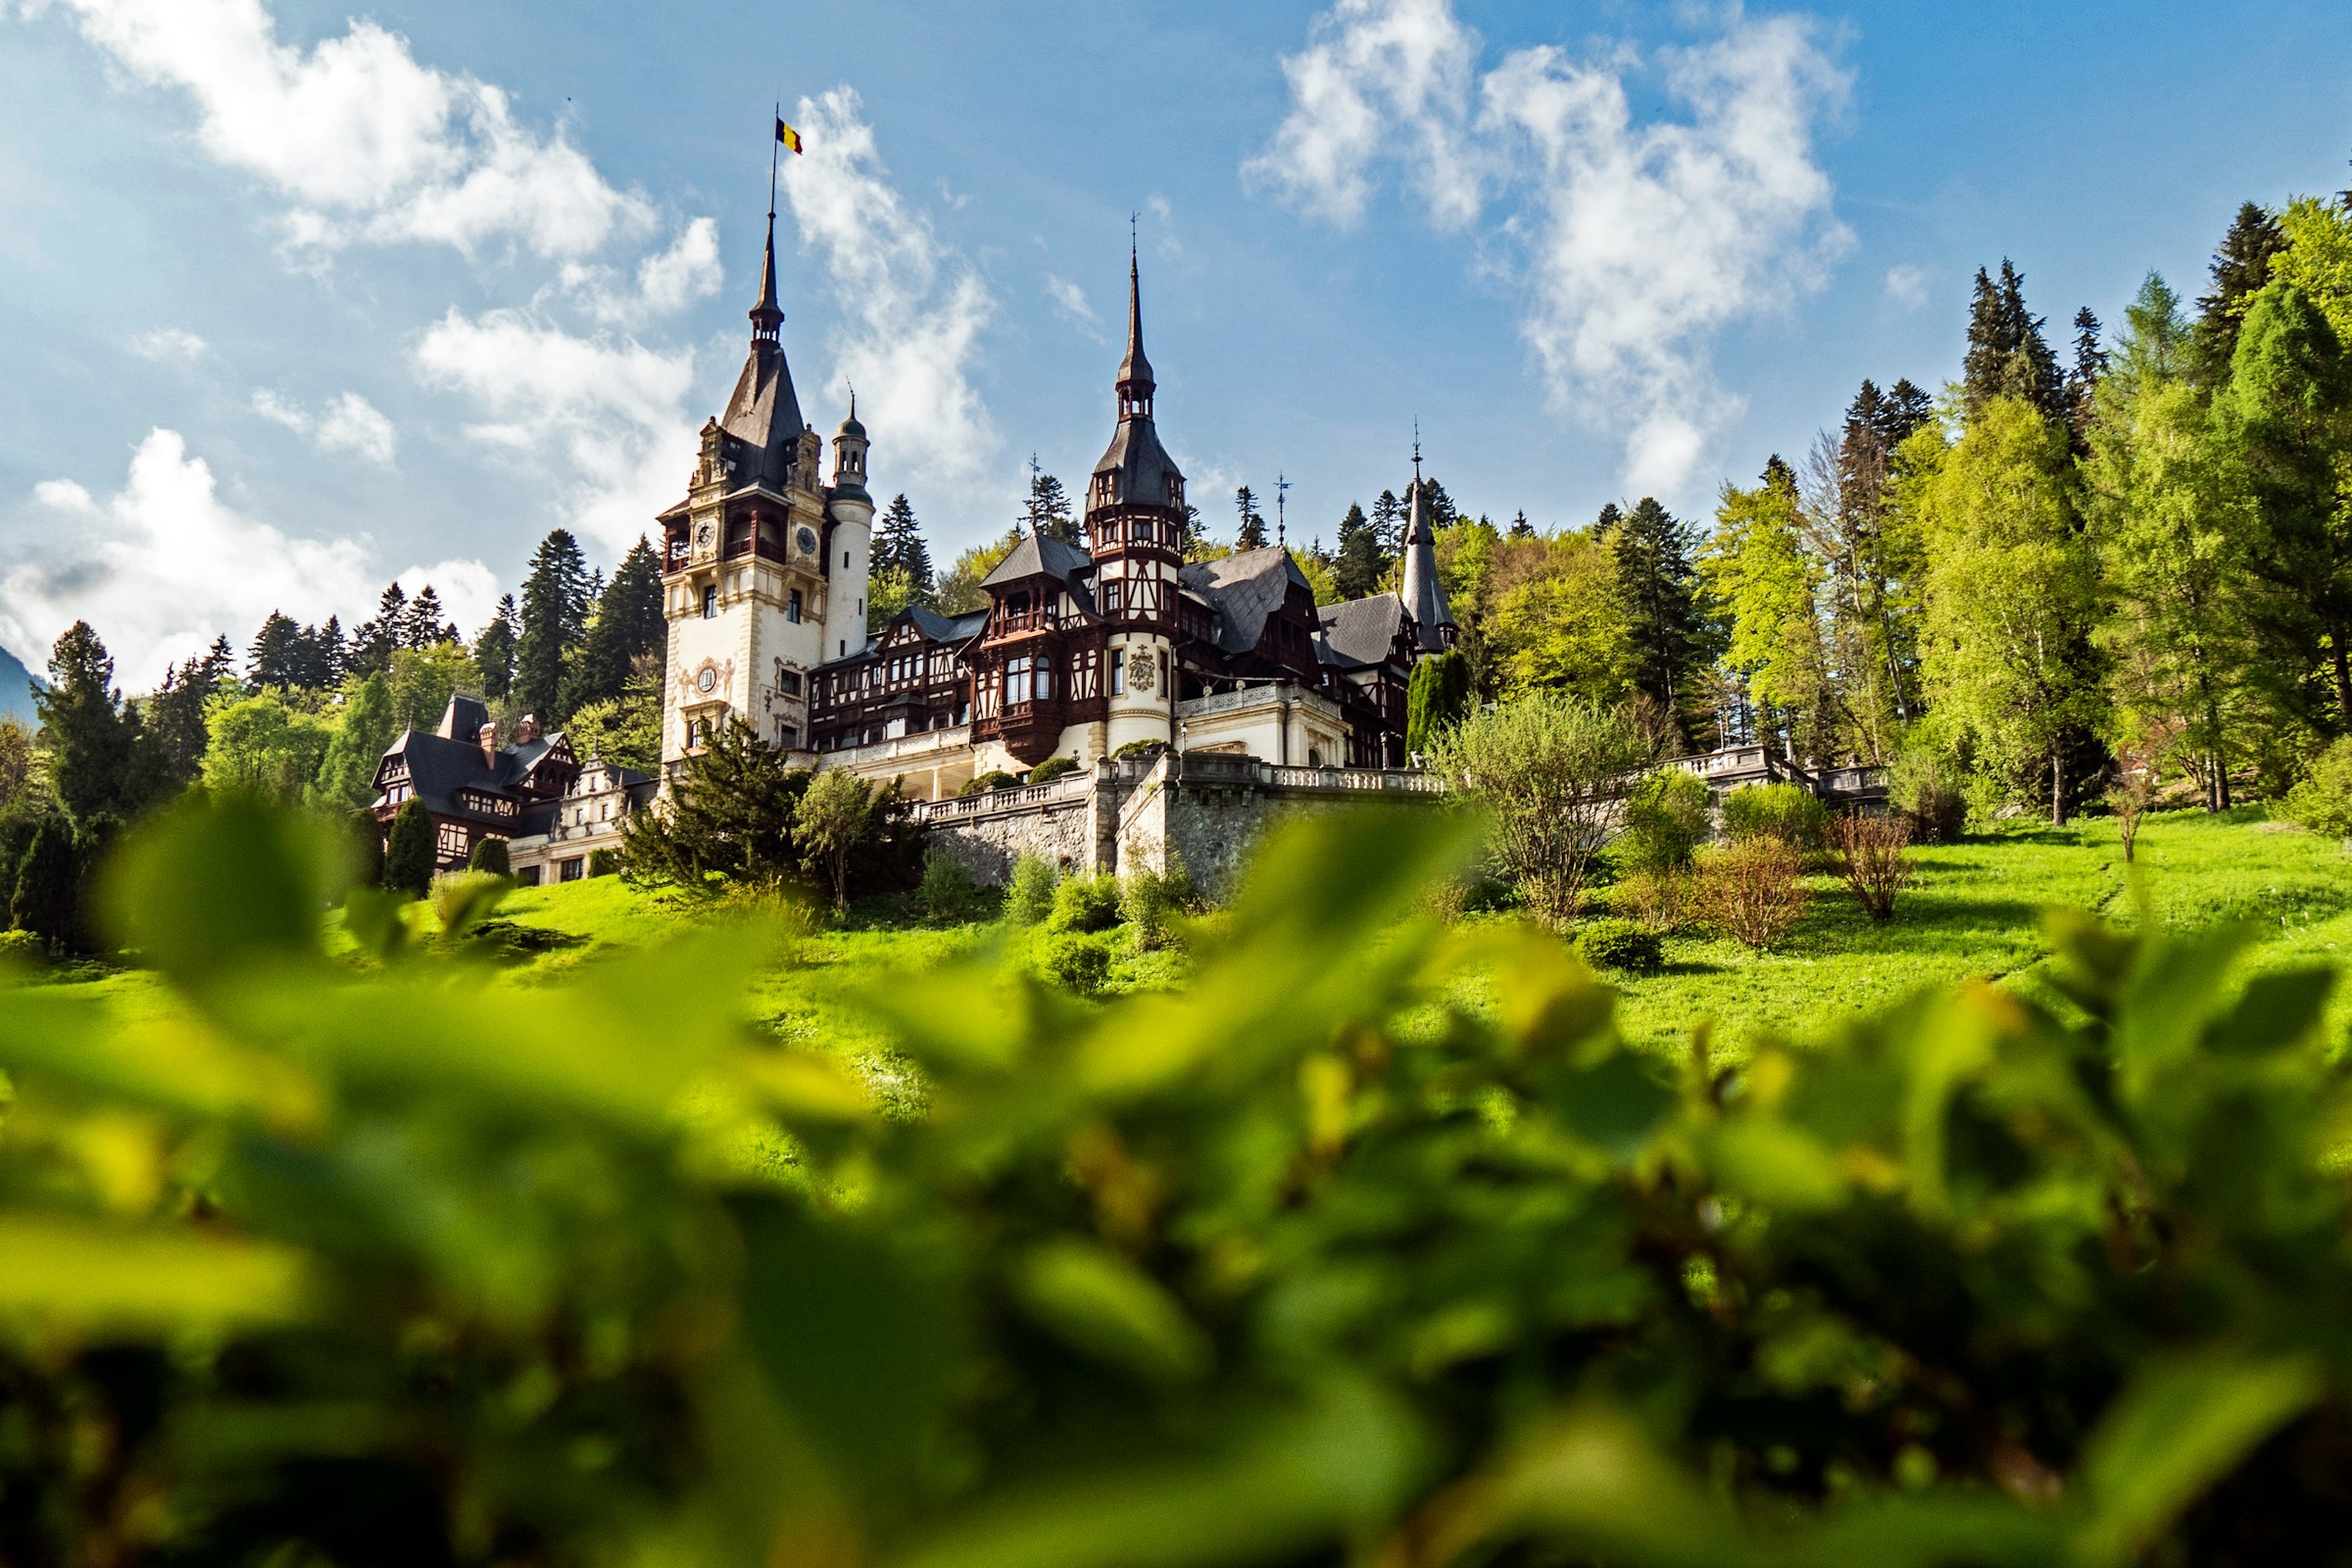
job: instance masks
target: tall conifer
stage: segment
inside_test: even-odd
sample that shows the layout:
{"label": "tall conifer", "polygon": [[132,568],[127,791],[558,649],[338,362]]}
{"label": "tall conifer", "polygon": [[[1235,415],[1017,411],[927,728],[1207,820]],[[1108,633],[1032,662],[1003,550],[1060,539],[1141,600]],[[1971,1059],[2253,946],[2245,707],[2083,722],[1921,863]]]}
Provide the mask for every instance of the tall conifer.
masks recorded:
{"label": "tall conifer", "polygon": [[589,571],[576,540],[568,530],[552,529],[536,551],[522,586],[512,696],[515,707],[538,717],[542,724],[552,729],[563,721],[565,667],[585,633],[589,608]]}
{"label": "tall conifer", "polygon": [[664,646],[666,633],[658,556],[643,535],[621,561],[598,600],[594,617],[573,670],[564,707],[566,713],[590,703],[619,698],[636,660]]}

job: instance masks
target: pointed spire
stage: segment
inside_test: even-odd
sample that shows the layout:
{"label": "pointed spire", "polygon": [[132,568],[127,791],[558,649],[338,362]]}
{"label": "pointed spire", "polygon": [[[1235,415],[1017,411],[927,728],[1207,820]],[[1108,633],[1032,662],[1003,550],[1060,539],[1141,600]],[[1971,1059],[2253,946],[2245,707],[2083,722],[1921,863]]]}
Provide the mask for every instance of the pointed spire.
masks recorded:
{"label": "pointed spire", "polygon": [[1119,369],[1117,382],[1122,417],[1133,411],[1149,416],[1151,396],[1153,390],[1153,372],[1144,350],[1140,307],[1140,270],[1135,243],[1131,235],[1130,309],[1127,349]]}
{"label": "pointed spire", "polygon": [[1429,520],[1416,419],[1414,447],[1415,477],[1410,490],[1410,506],[1397,597],[1416,620],[1418,645],[1423,651],[1438,652],[1451,645],[1453,622],[1436,565],[1434,532]]}
{"label": "pointed spire", "polygon": [[771,197],[760,292],[758,302],[749,314],[755,329],[753,335],[755,344],[776,344],[784,315],[778,305],[774,244],[774,214]]}

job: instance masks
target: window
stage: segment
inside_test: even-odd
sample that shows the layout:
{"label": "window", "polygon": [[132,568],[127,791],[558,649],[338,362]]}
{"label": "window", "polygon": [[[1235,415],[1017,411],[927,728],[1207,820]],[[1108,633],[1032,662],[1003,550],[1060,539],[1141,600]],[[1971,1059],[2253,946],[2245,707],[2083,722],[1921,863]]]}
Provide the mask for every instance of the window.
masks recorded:
{"label": "window", "polygon": [[804,609],[803,594],[801,590],[796,589],[790,591],[786,608],[786,617],[789,622],[797,624],[803,621]]}
{"label": "window", "polygon": [[702,590],[701,614],[704,619],[715,618],[717,591],[715,586],[707,586]]}
{"label": "window", "polygon": [[1006,661],[1004,689],[1005,705],[1010,706],[1027,700],[1032,660],[1025,656]]}
{"label": "window", "polygon": [[1034,695],[1040,701],[1049,700],[1053,694],[1053,670],[1051,660],[1040,658],[1034,662]]}
{"label": "window", "polygon": [[843,567],[848,568],[851,564],[851,556],[849,551],[845,549],[843,560]]}
{"label": "window", "polygon": [[1124,663],[1120,648],[1110,648],[1109,694],[1115,696],[1124,694]]}
{"label": "window", "polygon": [[517,886],[528,888],[538,887],[541,882],[541,868],[536,865],[517,868],[515,874]]}
{"label": "window", "polygon": [[788,696],[799,696],[802,691],[802,677],[799,672],[788,670],[780,670],[777,683],[779,691]]}
{"label": "window", "polygon": [[559,861],[559,880],[565,883],[581,880],[584,874],[585,858],[575,857]]}

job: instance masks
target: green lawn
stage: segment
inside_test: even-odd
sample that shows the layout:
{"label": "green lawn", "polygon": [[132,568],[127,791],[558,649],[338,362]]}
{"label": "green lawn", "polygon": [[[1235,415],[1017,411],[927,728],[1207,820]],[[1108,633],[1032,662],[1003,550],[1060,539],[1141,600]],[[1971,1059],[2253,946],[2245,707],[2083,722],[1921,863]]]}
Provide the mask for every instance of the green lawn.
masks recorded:
{"label": "green lawn", "polygon": [[[2046,954],[2039,921],[2053,906],[2093,909],[2126,925],[2138,921],[2141,903],[2167,926],[2197,927],[2231,918],[2265,928],[2252,963],[2272,967],[2352,956],[2352,863],[2338,844],[2237,812],[2216,817],[2185,811],[2151,818],[2140,835],[2134,893],[2110,819],[2089,819],[2064,830],[2026,826],[1916,852],[1920,874],[1888,923],[1872,925],[1833,876],[1811,876],[1811,906],[1785,951],[1757,956],[1724,939],[1669,937],[1663,974],[1615,978],[1623,994],[1621,1016],[1632,1039],[1652,1050],[1679,1052],[1699,1020],[1713,1020],[1718,1048],[1738,1052],[1764,1033],[1801,1041],[1819,1037],[1838,1017],[1881,1008],[1919,989],[1983,975],[2044,997],[2035,974]],[[991,922],[933,929],[894,920],[884,905],[812,932],[787,963],[764,974],[755,1000],[755,1017],[784,1038],[814,1044],[850,1058],[885,1088],[904,1077],[842,998],[876,975],[920,966],[996,943],[1024,954],[1034,937]],[[656,944],[708,913],[606,878],[513,893],[499,913],[543,946],[511,960],[499,983],[529,988],[603,957]],[[161,988],[136,971],[61,982],[93,989],[126,1009],[164,1005]],[[1158,954],[1118,963],[1113,985],[1178,983],[1182,960]],[[2330,1038],[2352,1039],[2352,987],[2335,1000]]]}

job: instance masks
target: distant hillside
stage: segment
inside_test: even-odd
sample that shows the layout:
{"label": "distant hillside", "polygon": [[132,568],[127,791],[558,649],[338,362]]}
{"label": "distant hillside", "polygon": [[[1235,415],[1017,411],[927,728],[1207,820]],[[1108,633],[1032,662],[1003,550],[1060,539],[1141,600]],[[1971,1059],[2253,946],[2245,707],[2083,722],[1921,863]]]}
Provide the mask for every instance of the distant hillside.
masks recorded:
{"label": "distant hillside", "polygon": [[12,715],[20,718],[29,725],[38,722],[32,700],[30,686],[32,678],[25,665],[12,653],[0,647],[0,714]]}

